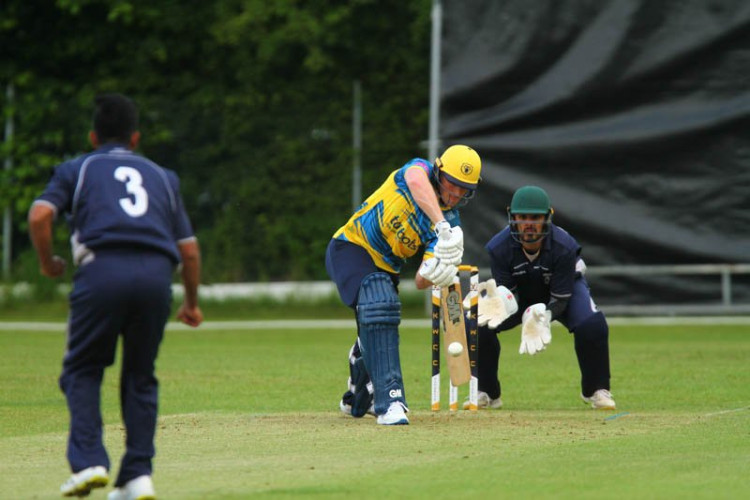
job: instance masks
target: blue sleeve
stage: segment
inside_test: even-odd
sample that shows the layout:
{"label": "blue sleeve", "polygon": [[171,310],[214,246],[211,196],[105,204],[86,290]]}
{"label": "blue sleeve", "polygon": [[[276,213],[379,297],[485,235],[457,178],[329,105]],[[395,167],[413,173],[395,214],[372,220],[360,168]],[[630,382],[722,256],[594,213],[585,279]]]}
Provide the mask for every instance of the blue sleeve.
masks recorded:
{"label": "blue sleeve", "polygon": [[563,298],[570,297],[573,291],[575,278],[575,267],[577,259],[577,253],[570,251],[560,255],[555,263],[555,267],[550,282],[550,296],[558,298]]}
{"label": "blue sleeve", "polygon": [[58,213],[63,212],[70,212],[77,182],[78,174],[78,169],[70,162],[66,162],[56,167],[51,179],[43,192],[37,199],[39,201],[45,201],[56,207]]}

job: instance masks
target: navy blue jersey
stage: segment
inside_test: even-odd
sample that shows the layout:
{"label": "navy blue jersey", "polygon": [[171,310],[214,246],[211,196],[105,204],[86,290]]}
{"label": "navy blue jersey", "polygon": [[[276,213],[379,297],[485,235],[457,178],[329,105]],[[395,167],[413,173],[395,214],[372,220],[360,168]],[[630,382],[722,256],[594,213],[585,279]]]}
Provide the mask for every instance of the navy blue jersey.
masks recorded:
{"label": "navy blue jersey", "polygon": [[544,238],[539,255],[532,261],[524,254],[521,244],[511,237],[509,226],[497,234],[485,245],[490,257],[492,275],[498,286],[503,285],[515,293],[521,307],[537,303],[549,303],[551,297],[558,299],[568,299],[572,296],[576,274],[575,268],[581,248],[575,239],[562,228],[550,224],[549,234]]}
{"label": "navy blue jersey", "polygon": [[57,213],[65,212],[71,230],[74,260],[78,265],[99,248],[141,248],[165,253],[177,264],[180,258],[176,243],[195,238],[179,192],[179,179],[173,171],[165,169],[120,145],[107,144],[92,152],[63,163],[56,167],[52,178],[45,190],[34,203],[47,204]]}

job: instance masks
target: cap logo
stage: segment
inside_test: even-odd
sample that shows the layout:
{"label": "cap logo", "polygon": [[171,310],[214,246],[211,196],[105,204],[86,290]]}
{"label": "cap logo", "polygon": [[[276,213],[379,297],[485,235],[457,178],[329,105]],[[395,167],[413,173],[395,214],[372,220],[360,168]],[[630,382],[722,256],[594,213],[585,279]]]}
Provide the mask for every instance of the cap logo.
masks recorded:
{"label": "cap logo", "polygon": [[471,164],[467,163],[463,163],[461,166],[461,172],[465,175],[470,175],[473,171],[473,167]]}

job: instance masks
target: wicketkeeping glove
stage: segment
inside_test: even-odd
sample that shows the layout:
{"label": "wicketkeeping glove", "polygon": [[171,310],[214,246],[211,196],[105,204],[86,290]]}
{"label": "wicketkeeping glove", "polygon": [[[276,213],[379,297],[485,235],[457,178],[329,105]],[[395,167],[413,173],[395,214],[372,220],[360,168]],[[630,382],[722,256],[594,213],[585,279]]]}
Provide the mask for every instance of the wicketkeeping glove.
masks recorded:
{"label": "wicketkeeping glove", "polygon": [[[510,316],[516,313],[518,309],[518,305],[513,294],[507,287],[503,286],[498,287],[494,279],[491,279],[479,284],[478,289],[479,293],[478,316],[478,322],[479,326],[487,326],[492,329],[498,326]],[[481,293],[485,290],[485,294]]]}
{"label": "wicketkeeping glove", "polygon": [[[479,294],[478,303],[478,326],[488,326],[493,330],[510,316],[516,313],[518,309],[518,305],[513,294],[507,287],[503,286],[497,287],[495,279],[491,279],[484,282],[479,283],[477,290]],[[465,309],[470,308],[470,297],[468,294],[463,304]]]}
{"label": "wicketkeeping glove", "polygon": [[542,303],[537,303],[527,308],[522,317],[522,325],[521,342],[519,350],[520,354],[528,353],[530,355],[543,351],[551,341],[550,320],[551,322],[551,312],[546,310],[546,305]]}
{"label": "wicketkeeping glove", "polygon": [[444,220],[439,222],[435,225],[435,229],[438,239],[433,251],[435,257],[439,258],[443,263],[456,266],[460,264],[463,254],[463,233],[460,227],[451,227],[447,221]]}
{"label": "wicketkeeping glove", "polygon": [[418,272],[423,277],[439,287],[446,287],[453,283],[453,278],[456,274],[458,270],[455,265],[446,264],[436,257],[433,257],[423,261]]}

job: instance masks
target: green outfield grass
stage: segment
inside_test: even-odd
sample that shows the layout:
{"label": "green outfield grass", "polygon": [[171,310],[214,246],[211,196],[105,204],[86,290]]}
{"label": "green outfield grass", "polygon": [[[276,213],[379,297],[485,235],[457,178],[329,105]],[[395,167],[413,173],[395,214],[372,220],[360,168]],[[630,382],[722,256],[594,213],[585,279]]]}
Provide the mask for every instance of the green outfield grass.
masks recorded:
{"label": "green outfield grass", "polygon": [[[412,425],[388,428],[376,425],[372,416],[357,420],[340,415],[337,404],[347,382],[346,355],[354,334],[350,330],[169,331],[157,365],[162,390],[154,480],[160,499],[328,498],[742,498],[750,491],[748,468],[750,461],[750,325],[634,326],[618,325],[611,327],[612,389],[619,407],[615,412],[593,412],[579,400],[578,372],[571,336],[555,326],[550,348],[534,358],[517,355],[519,332],[503,334],[502,376],[504,409],[470,413],[429,412],[429,329],[404,328],[401,352]],[[64,400],[56,385],[64,343],[64,332],[0,332],[0,499],[53,499],[68,472],[64,455],[67,419]],[[107,372],[103,393],[106,439],[114,464],[123,450],[123,433],[117,403],[117,366]],[[89,498],[106,498],[107,487]]]}

